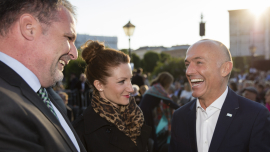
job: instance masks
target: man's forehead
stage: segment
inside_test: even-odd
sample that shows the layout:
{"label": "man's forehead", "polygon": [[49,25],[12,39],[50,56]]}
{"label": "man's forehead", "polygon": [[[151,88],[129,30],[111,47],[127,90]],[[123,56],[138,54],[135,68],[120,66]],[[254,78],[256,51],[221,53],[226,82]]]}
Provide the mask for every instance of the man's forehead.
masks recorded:
{"label": "man's forehead", "polygon": [[219,56],[220,52],[219,53],[219,48],[215,45],[217,44],[208,41],[204,42],[204,41],[202,42],[198,42],[193,45],[187,50],[186,55],[186,59],[204,59],[212,57],[210,56],[216,57],[214,56]]}

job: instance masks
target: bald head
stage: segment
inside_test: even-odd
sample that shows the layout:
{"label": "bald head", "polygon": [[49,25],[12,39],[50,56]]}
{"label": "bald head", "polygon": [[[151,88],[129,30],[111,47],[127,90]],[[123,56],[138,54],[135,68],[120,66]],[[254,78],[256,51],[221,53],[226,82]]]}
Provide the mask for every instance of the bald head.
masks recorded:
{"label": "bald head", "polygon": [[210,50],[208,51],[212,51],[212,53],[216,54],[219,59],[218,61],[220,61],[219,63],[221,64],[227,61],[231,61],[232,63],[232,59],[231,54],[227,47],[222,43],[218,41],[209,39],[205,39],[201,40],[192,45],[191,47],[197,45],[201,45],[208,49]]}

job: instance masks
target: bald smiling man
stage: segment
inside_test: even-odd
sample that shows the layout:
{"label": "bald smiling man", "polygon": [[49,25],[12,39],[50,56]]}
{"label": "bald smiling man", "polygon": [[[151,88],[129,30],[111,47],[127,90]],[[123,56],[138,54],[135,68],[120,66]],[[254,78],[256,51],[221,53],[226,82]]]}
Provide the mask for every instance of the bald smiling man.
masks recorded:
{"label": "bald smiling man", "polygon": [[192,88],[193,93],[192,96],[197,98],[175,111],[172,121],[171,139],[169,151],[172,152],[254,152],[270,152],[270,113],[265,107],[255,102],[238,95],[227,86],[230,74],[233,67],[233,64],[230,52],[225,45],[218,41],[205,39],[206,40],[201,40],[192,45],[187,51],[185,60],[186,70],[186,76]]}

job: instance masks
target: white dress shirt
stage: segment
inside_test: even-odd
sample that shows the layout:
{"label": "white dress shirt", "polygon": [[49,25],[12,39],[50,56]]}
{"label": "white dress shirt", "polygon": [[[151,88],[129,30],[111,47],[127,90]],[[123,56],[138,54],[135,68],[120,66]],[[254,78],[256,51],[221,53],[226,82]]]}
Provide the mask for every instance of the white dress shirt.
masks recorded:
{"label": "white dress shirt", "polygon": [[216,125],[220,112],[221,109],[227,95],[228,91],[228,87],[227,87],[223,94],[217,99],[208,107],[207,106],[206,110],[203,109],[200,104],[199,99],[197,99],[197,105],[196,124],[196,130],[197,144],[198,152],[208,152],[211,142],[212,138]]}
{"label": "white dress shirt", "polygon": [[[21,63],[15,59],[1,52],[0,53],[0,60],[12,69],[19,75],[20,75],[29,86],[36,92],[41,88],[41,85],[38,79],[34,73],[27,68]],[[57,108],[55,107],[53,103],[51,103],[56,114],[62,126],[68,135],[78,151],[79,152],[80,152],[80,149],[76,139],[73,133],[65,120]]]}

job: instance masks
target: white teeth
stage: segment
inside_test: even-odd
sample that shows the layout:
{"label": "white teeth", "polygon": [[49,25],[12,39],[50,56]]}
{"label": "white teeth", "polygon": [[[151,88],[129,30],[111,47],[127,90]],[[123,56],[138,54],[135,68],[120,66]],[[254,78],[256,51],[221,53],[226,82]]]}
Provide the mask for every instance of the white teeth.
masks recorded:
{"label": "white teeth", "polygon": [[205,80],[201,79],[191,79],[191,82],[203,82]]}
{"label": "white teeth", "polygon": [[200,85],[201,84],[192,84],[192,88],[193,87]]}
{"label": "white teeth", "polygon": [[63,60],[59,60],[59,64],[60,63],[64,66],[65,66],[65,62]]}

